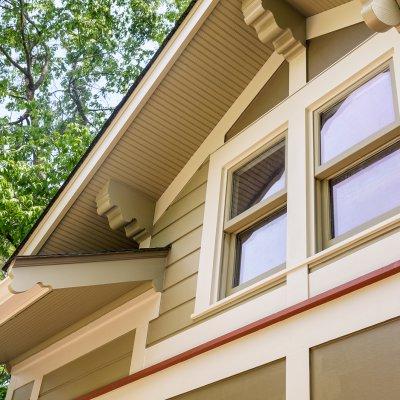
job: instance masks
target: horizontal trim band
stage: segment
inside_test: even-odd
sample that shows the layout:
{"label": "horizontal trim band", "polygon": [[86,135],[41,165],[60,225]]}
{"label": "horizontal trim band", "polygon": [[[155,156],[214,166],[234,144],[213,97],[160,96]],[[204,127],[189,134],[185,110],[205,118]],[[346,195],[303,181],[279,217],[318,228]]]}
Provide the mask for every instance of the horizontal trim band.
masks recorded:
{"label": "horizontal trim band", "polygon": [[317,295],[249,324],[186,351],[114,382],[75,399],[76,400],[90,400],[148,376],[190,359],[211,350],[257,331],[324,304],[394,275],[400,272],[400,261],[398,261],[369,273]]}

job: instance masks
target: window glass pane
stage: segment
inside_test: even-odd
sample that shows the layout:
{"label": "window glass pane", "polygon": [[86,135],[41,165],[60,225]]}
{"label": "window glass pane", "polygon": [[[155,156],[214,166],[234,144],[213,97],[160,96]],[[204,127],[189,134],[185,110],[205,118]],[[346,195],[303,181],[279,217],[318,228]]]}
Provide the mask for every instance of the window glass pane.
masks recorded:
{"label": "window glass pane", "polygon": [[341,154],[346,150],[372,135],[395,121],[395,114],[393,100],[390,71],[386,71],[379,74],[353,92],[343,101],[331,109],[321,114],[321,126],[320,141],[321,145],[320,154],[322,164]]}
{"label": "window glass pane", "polygon": [[252,161],[233,173],[232,201],[231,214],[232,218],[281,190],[285,188],[285,151],[284,142],[280,144],[262,154]]}
{"label": "window glass pane", "polygon": [[397,207],[400,206],[400,151],[397,146],[367,161],[355,169],[344,175],[330,182],[333,222],[332,233],[334,237],[345,233],[356,227]]}
{"label": "window glass pane", "polygon": [[272,273],[278,269],[285,263],[286,257],[286,210],[284,210],[265,221],[237,235],[237,263],[236,272],[234,280],[234,286],[237,286],[250,280],[268,271]]}

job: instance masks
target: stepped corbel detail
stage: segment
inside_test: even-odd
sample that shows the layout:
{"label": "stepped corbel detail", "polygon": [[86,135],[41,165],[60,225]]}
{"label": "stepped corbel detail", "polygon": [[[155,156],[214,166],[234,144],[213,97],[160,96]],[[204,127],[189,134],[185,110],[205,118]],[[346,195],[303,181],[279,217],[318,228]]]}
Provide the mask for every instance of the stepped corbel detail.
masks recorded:
{"label": "stepped corbel detail", "polygon": [[[242,5],[242,10],[246,24],[253,27],[256,30],[259,40],[265,44],[272,44],[276,52],[284,56],[289,62],[305,51],[305,22],[304,18],[284,2],[275,0],[243,0]],[[278,18],[281,14],[285,18]]]}
{"label": "stepped corbel detail", "polygon": [[399,31],[400,25],[400,9],[399,4],[400,0],[361,0],[362,6],[362,16],[365,22],[370,29],[377,32],[385,32],[395,26]]}
{"label": "stepped corbel detail", "polygon": [[110,180],[99,193],[96,198],[97,208],[97,213],[101,216],[107,217],[109,225],[112,230],[116,230],[123,228],[127,237],[132,239],[138,243],[144,240],[151,235],[155,205],[155,201],[139,191],[125,184],[114,180]]}

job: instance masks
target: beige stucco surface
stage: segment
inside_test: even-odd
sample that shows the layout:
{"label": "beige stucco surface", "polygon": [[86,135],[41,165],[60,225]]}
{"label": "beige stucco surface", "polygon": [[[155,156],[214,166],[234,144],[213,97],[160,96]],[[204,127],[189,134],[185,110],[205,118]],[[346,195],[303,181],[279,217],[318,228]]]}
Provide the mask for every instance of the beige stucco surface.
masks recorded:
{"label": "beige stucco surface", "polygon": [[400,319],[388,322],[323,345],[311,350],[310,358],[311,372],[311,388],[313,400],[373,400],[377,399],[388,400],[398,400],[400,391]]}
{"label": "beige stucco surface", "polygon": [[285,400],[285,358],[272,363],[259,367],[217,382],[188,393],[173,398],[173,400],[241,400],[245,399],[252,400]]}

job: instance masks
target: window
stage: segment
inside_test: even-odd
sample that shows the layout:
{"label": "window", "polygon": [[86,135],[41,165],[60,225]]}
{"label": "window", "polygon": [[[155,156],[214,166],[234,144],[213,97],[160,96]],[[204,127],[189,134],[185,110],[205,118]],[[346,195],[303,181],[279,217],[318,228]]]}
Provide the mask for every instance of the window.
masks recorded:
{"label": "window", "polygon": [[390,67],[386,66],[368,77],[349,93],[334,104],[330,103],[316,113],[317,141],[316,173],[319,208],[320,247],[324,248],[367,227],[381,219],[400,211],[400,150],[397,141],[399,136],[397,109],[392,86],[392,76]]}
{"label": "window", "polygon": [[221,285],[221,296],[223,297],[255,282],[284,268],[286,257],[286,194],[285,141],[280,141],[279,143],[263,151],[258,155],[236,167],[228,176],[228,183],[229,187],[226,205],[226,214],[224,230],[225,236],[224,263],[223,281]]}

